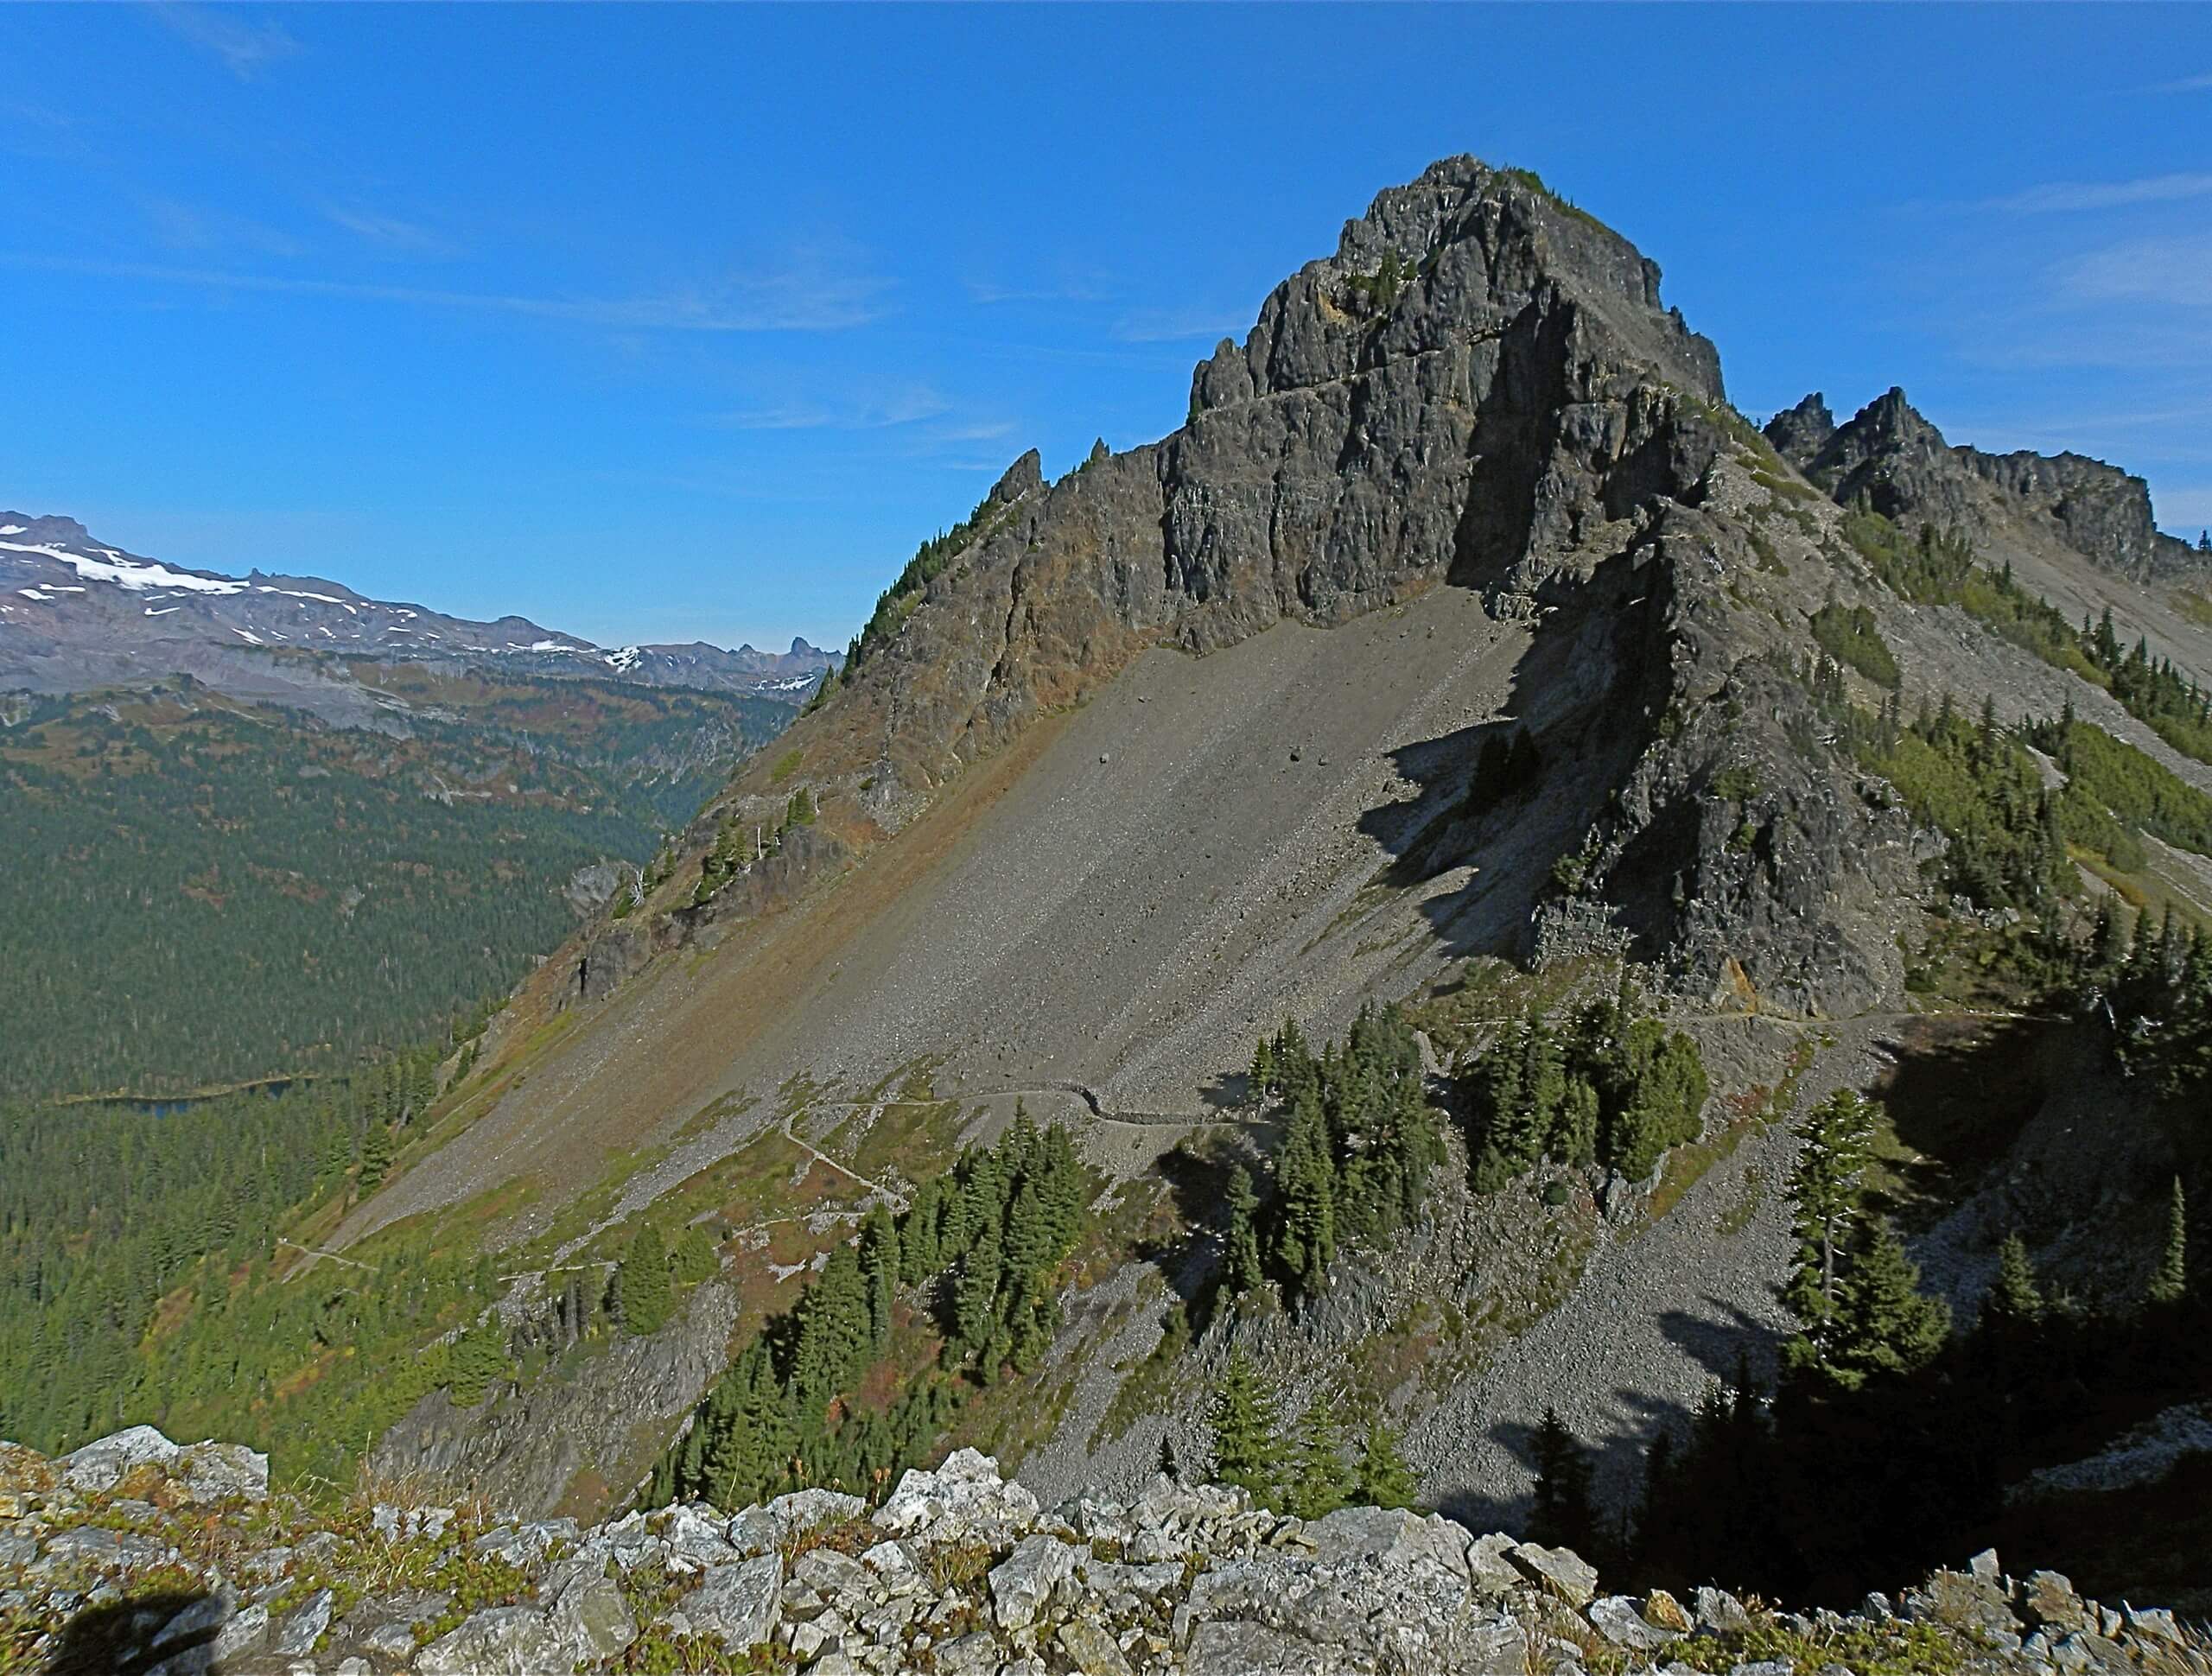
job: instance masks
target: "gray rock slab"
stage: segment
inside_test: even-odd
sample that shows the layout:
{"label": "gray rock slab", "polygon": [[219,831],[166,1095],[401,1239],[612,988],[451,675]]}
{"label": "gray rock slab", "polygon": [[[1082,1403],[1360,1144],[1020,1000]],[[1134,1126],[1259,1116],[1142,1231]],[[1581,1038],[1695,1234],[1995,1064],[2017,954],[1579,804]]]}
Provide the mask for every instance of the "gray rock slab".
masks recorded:
{"label": "gray rock slab", "polygon": [[529,1607],[508,1606],[478,1612],[455,1629],[429,1643],[416,1658],[416,1668],[421,1676],[543,1676],[563,1668],[564,1647],[541,1613]]}
{"label": "gray rock slab", "polygon": [[772,1553],[713,1568],[698,1588],[684,1597],[684,1611],[696,1630],[718,1635],[734,1649],[749,1648],[770,1639],[779,1621],[783,1571],[780,1558]]}

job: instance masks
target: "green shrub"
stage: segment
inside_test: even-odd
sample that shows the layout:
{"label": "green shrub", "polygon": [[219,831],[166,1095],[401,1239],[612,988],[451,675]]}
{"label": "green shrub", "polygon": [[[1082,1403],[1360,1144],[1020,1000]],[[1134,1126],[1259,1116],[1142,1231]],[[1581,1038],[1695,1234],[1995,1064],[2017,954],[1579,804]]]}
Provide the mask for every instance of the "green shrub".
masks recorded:
{"label": "green shrub", "polygon": [[1839,663],[1854,670],[1878,686],[1894,690],[1901,685],[1901,673],[1894,657],[1880,635],[1872,610],[1863,606],[1845,607],[1831,598],[1809,620],[1815,642]]}

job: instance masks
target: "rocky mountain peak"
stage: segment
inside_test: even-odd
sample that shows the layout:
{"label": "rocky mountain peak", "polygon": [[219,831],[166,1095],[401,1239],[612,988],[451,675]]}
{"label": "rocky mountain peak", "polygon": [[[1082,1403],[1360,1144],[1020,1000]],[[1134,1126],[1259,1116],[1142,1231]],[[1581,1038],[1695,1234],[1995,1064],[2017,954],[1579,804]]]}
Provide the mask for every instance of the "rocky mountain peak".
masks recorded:
{"label": "rocky mountain peak", "polygon": [[1820,454],[1835,435],[1836,424],[1821,391],[1815,391],[1803,397],[1796,406],[1776,414],[1764,429],[1764,434],[1780,455],[1802,470]]}
{"label": "rocky mountain peak", "polygon": [[1193,373],[1189,422],[1161,441],[1115,454],[1095,448],[1082,470],[1046,486],[1033,452],[1016,461],[965,525],[969,543],[917,580],[893,633],[870,648],[830,709],[855,779],[869,779],[873,817],[893,825],[958,763],[1113,675],[1143,647],[1165,640],[1198,651],[1235,644],[1283,619],[1340,623],[1448,576],[1480,586],[1528,586],[1595,532],[1693,487],[1720,446],[1718,352],[1659,301],[1659,270],[1624,238],[1550,193],[1535,175],[1458,157],[1378,195],[1337,244],[1274,289],[1243,342],[1225,341]]}
{"label": "rocky mountain peak", "polygon": [[2145,480],[2102,461],[2069,452],[2047,456],[2023,449],[1999,455],[1948,442],[1936,426],[1911,406],[1902,388],[1893,387],[1814,445],[1826,409],[1816,396],[1770,422],[1766,433],[1778,451],[1840,503],[1865,500],[1885,517],[1961,531],[1988,551],[2024,538],[2051,542],[2110,571],[2139,578],[2194,574],[2204,568],[2202,557],[2183,543],[2158,531]]}
{"label": "rocky mountain peak", "polygon": [[1335,255],[1308,263],[1269,295],[1254,330],[1241,346],[1226,340],[1193,377],[1193,412],[1356,376],[1380,364],[1441,352],[1459,344],[1498,340],[1534,307],[1548,314],[1568,302],[1591,318],[1588,328],[1612,339],[1657,378],[1713,402],[1723,397],[1718,352],[1660,302],[1660,270],[1622,236],[1554,195],[1531,172],[1491,168],[1468,156],[1433,164],[1416,181],[1378,194],[1365,215],[1345,223]]}
{"label": "rocky mountain peak", "polygon": [[986,504],[994,506],[1009,505],[1031,491],[1044,486],[1040,451],[1033,447],[1014,460],[995,483],[986,498]]}
{"label": "rocky mountain peak", "polygon": [[72,517],[52,515],[36,515],[14,511],[0,511],[0,537],[32,543],[50,543],[62,545],[90,544],[91,536],[85,526]]}

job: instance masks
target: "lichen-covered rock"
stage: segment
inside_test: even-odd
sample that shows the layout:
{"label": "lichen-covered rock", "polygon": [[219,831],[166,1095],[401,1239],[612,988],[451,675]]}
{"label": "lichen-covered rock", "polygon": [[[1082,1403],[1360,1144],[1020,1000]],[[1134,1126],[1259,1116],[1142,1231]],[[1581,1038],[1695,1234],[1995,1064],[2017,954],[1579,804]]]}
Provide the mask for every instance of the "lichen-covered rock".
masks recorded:
{"label": "lichen-covered rock", "polygon": [[570,1579],[559,1588],[546,1615],[548,1626],[573,1667],[577,1664],[591,1665],[610,1660],[622,1653],[637,1638],[637,1626],[618,1585],[602,1575],[594,1576],[587,1571]]}
{"label": "lichen-covered rock", "polygon": [[867,1504],[858,1496],[818,1488],[811,1488],[774,1498],[765,1508],[782,1540],[822,1527],[858,1520],[867,1514]]}
{"label": "lichen-covered rock", "polygon": [[1551,1548],[1523,1542],[1510,1551],[1510,1557],[1528,1578],[1546,1587],[1573,1606],[1585,1607],[1595,1596],[1599,1576],[1594,1568],[1571,1550],[1563,1547]]}
{"label": "lichen-covered rock", "polygon": [[1626,1597],[1603,1597],[1591,1601],[1586,1612],[1590,1622],[1610,1642],[1632,1652],[1650,1652],[1681,1638],[1680,1632],[1658,1627],[1648,1622],[1636,1603]]}
{"label": "lichen-covered rock", "polygon": [[1075,1574],[1075,1551],[1055,1537],[1038,1533],[1020,1540],[1006,1560],[991,1570],[988,1578],[996,1619],[1001,1628],[1011,1631],[1026,1628],[1039,1620],[1055,1588]]}
{"label": "lichen-covered rock", "polygon": [[977,1540],[995,1540],[1025,1534],[1036,1521],[1040,1510],[1035,1495],[1019,1483],[1001,1478],[996,1463],[970,1448],[956,1451],[937,1470],[908,1470],[890,1498],[874,1515],[877,1526],[899,1534],[935,1540],[951,1532],[966,1533]]}
{"label": "lichen-covered rock", "polygon": [[62,1481],[79,1494],[113,1491],[145,1469],[155,1469],[162,1485],[181,1501],[198,1504],[215,1503],[235,1498],[259,1501],[268,1495],[268,1457],[239,1445],[210,1441],[188,1446],[176,1444],[151,1425],[139,1425],[92,1442],[62,1459]]}
{"label": "lichen-covered rock", "polygon": [[700,1586],[683,1597],[684,1614],[696,1629],[720,1636],[734,1648],[748,1648],[770,1639],[779,1620],[783,1572],[780,1557],[773,1553],[733,1563],[711,1569]]}
{"label": "lichen-covered rock", "polygon": [[528,1606],[491,1608],[475,1614],[454,1629],[424,1647],[414,1666],[421,1676],[538,1676],[560,1668],[564,1649],[542,1614]]}
{"label": "lichen-covered rock", "polygon": [[1317,1559],[1331,1563],[1367,1561],[1404,1565],[1425,1560],[1464,1576],[1468,1574],[1471,1533],[1440,1514],[1420,1515],[1407,1510],[1356,1507],[1337,1510],[1306,1526],[1303,1532]]}
{"label": "lichen-covered rock", "polygon": [[271,1644],[273,1651],[281,1655],[301,1656],[312,1653],[320,1637],[330,1628],[336,1600],[333,1590],[321,1588],[278,1622]]}
{"label": "lichen-covered rock", "polygon": [[[2054,1572],[2014,1585],[1989,1559],[1904,1594],[1902,1618],[1872,1598],[1858,1614],[1781,1615],[1705,1587],[1692,1614],[1669,1595],[1607,1596],[1580,1558],[1413,1513],[1353,1507],[1306,1523],[1254,1507],[1243,1491],[1159,1480],[1128,1505],[1079,1495],[1045,1520],[988,1457],[965,1452],[938,1471],[910,1474],[889,1520],[910,1528],[849,1556],[844,1539],[806,1546],[786,1568],[778,1551],[704,1563],[696,1556],[728,1549],[726,1520],[696,1507],[527,1533],[459,1508],[440,1520],[395,1511],[387,1538],[324,1524],[289,1501],[218,1508],[71,1489],[57,1470],[37,1508],[0,1516],[0,1601],[17,1624],[44,1612],[51,1628],[29,1643],[35,1660],[76,1614],[144,1599],[123,1668],[168,1676],[556,1676],[764,1661],[823,1676],[1558,1676],[1588,1668],[1643,1676],[1730,1670],[1738,1676],[1817,1676],[1821,1648],[1861,1647],[1875,1668],[1919,1668],[1924,1656],[1977,1676],[2155,1669],[2171,1676],[2212,1676],[2212,1650],[2171,1612],[2083,1601]],[[790,1507],[741,1510],[737,1525],[849,1516],[843,1501],[811,1498]],[[143,1437],[91,1457],[116,1486],[154,1465]],[[118,1551],[162,1556],[140,1592]],[[18,1454],[10,1469],[28,1483],[39,1464]],[[424,1576],[449,1588],[394,1586]]]}
{"label": "lichen-covered rock", "polygon": [[1114,1638],[1096,1624],[1080,1618],[1058,1626],[1055,1637],[1060,1647],[1082,1676],[1134,1676],[1129,1665]]}

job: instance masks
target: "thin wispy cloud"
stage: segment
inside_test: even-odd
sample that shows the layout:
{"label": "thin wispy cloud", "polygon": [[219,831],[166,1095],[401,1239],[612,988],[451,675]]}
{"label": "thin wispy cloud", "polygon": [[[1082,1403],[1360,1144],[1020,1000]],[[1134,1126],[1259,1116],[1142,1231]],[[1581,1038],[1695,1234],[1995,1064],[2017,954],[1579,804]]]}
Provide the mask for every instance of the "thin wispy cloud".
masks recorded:
{"label": "thin wispy cloud", "polygon": [[2058,277],[2067,295],[2082,301],[2144,302],[2185,308],[2212,308],[2212,233],[2133,238],[2077,257],[2060,266]]}
{"label": "thin wispy cloud", "polygon": [[2170,174],[2113,182],[2056,182],[2038,186],[2017,194],[1986,201],[1986,207],[2014,213],[2080,213],[2190,200],[2212,194],[2212,172]]}
{"label": "thin wispy cloud", "polygon": [[1090,303],[1110,300],[1114,288],[1104,278],[1096,276],[1035,284],[1009,284],[992,281],[969,280],[964,285],[971,302],[982,306],[1026,302],[1056,302]]}
{"label": "thin wispy cloud", "polygon": [[418,224],[395,216],[354,206],[325,205],[322,213],[331,223],[371,245],[398,254],[439,256],[450,254],[453,247],[446,239]]}
{"label": "thin wispy cloud", "polygon": [[218,58],[238,80],[251,81],[272,65],[301,54],[302,44],[278,23],[252,22],[232,12],[181,0],[168,0],[150,7],[152,14],[182,39]]}
{"label": "thin wispy cloud", "polygon": [[710,422],[725,429],[766,431],[821,429],[874,430],[912,425],[946,413],[949,404],[933,390],[918,387],[887,397],[868,397],[836,404],[816,401],[790,403],[715,415]]}
{"label": "thin wispy cloud", "polygon": [[933,434],[935,440],[947,443],[965,443],[999,441],[1013,435],[1016,429],[1013,422],[980,422],[938,428]]}
{"label": "thin wispy cloud", "polygon": [[837,423],[836,415],[826,406],[796,404],[759,409],[736,410],[713,416],[711,422],[727,429],[752,431],[781,431],[830,429]]}
{"label": "thin wispy cloud", "polygon": [[2154,85],[2146,90],[2152,93],[2166,94],[2187,93],[2212,91],[2212,72]]}
{"label": "thin wispy cloud", "polygon": [[301,243],[288,233],[245,216],[165,198],[147,199],[141,206],[156,240],[168,250],[207,255],[258,255],[289,258],[303,254]]}
{"label": "thin wispy cloud", "polygon": [[1210,341],[1236,335],[1249,323],[1226,308],[1138,309],[1123,314],[1115,324],[1112,335],[1122,342],[1142,343],[1203,340]]}
{"label": "thin wispy cloud", "polygon": [[714,333],[827,332],[861,326],[880,317],[888,282],[856,276],[814,283],[791,274],[745,275],[708,287],[683,288],[632,298],[579,298],[453,290],[302,276],[257,274],[17,252],[0,252],[0,265],[118,280],[192,287],[219,292],[306,295],[390,305],[507,314],[617,330]]}

